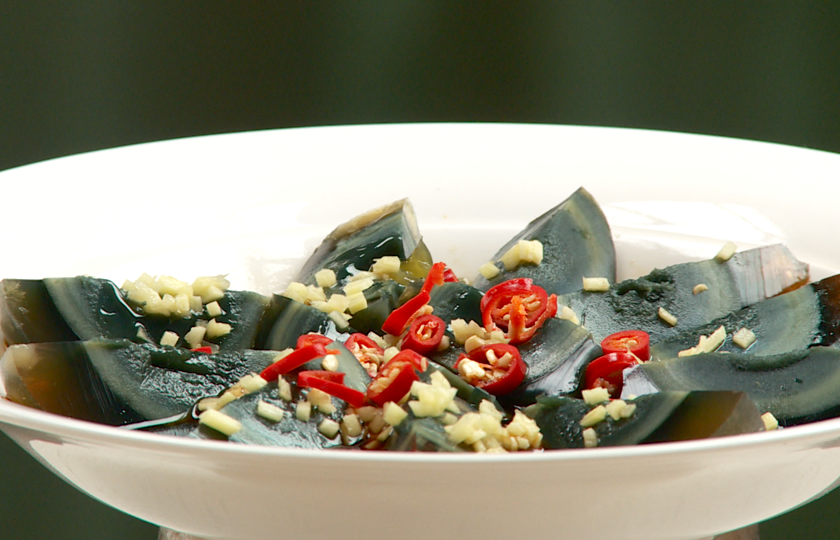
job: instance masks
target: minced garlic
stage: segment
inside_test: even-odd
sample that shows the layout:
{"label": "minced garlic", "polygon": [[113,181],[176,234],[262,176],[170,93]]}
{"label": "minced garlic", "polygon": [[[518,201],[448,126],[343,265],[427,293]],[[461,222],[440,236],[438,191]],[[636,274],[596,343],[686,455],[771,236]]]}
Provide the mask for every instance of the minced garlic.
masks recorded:
{"label": "minced garlic", "polygon": [[185,334],[184,339],[188,345],[192,348],[196,348],[200,347],[204,339],[206,332],[206,327],[199,325],[194,326]]}
{"label": "minced garlic", "polygon": [[580,321],[577,315],[574,310],[569,307],[564,305],[557,312],[556,317],[563,320],[567,320],[577,325],[580,325]]}
{"label": "minced garlic", "polygon": [[637,405],[635,404],[627,404],[624,400],[616,399],[610,402],[606,407],[607,414],[615,421],[617,421],[623,418],[629,418],[635,412]]}
{"label": "minced garlic", "polygon": [[494,278],[502,271],[491,261],[485,263],[479,268],[479,272],[484,278],[489,280]]}
{"label": "minced garlic", "polygon": [[408,405],[416,417],[435,417],[442,416],[445,412],[453,407],[453,401],[457,393],[457,389],[452,387],[444,375],[436,371],[431,374],[429,384],[423,383],[419,381],[412,383],[410,394],[416,399],[408,401]]}
{"label": "minced garlic", "polygon": [[170,331],[165,331],[163,335],[160,340],[160,345],[165,346],[163,345],[170,346],[176,346],[180,338],[177,333]]}
{"label": "minced garlic", "polygon": [[778,421],[775,417],[771,412],[765,412],[761,417],[764,424],[765,431],[770,431],[778,429],[779,425]]}
{"label": "minced garlic", "polygon": [[[190,294],[192,291],[192,287],[187,283],[170,276],[163,275],[154,278],[154,283],[158,286],[154,289],[162,295],[165,294],[169,294],[173,296],[180,294]],[[147,278],[149,275],[144,273],[140,278]],[[151,285],[150,280],[143,280],[147,283]]]}
{"label": "minced garlic", "polygon": [[609,291],[610,287],[609,280],[603,277],[583,277],[582,283],[582,287],[584,291],[589,292],[605,292]]}
{"label": "minced garlic", "polygon": [[228,389],[219,396],[218,399],[214,405],[213,408],[220,410],[225,406],[230,403],[238,399],[242,395],[241,391],[234,390]]}
{"label": "minced garlic", "polygon": [[729,260],[736,253],[737,249],[736,245],[732,242],[728,241],[720,250],[715,256],[715,259],[720,262],[724,262]]}
{"label": "minced garlic", "polygon": [[348,297],[356,294],[361,293],[372,286],[374,285],[374,280],[368,277],[350,282],[342,288],[344,292]]}
{"label": "minced garlic", "polygon": [[400,352],[399,348],[392,346],[384,348],[383,355],[382,363],[385,363],[389,361]]}
{"label": "minced garlic", "polygon": [[259,400],[257,404],[256,414],[272,422],[279,422],[285,417],[285,411],[279,407],[273,404],[260,400]]}
{"label": "minced garlic", "polygon": [[329,299],[325,301],[319,300],[315,300],[311,301],[310,305],[325,313],[336,312],[342,313],[348,310],[350,303],[346,295],[340,294],[332,294]]}
{"label": "minced garlic", "polygon": [[598,439],[596,431],[591,427],[583,430],[582,434],[584,446],[586,448],[593,448],[598,446]]}
{"label": "minced garlic", "polygon": [[217,301],[212,301],[205,306],[208,315],[214,318],[222,315],[223,311],[221,307]]}
{"label": "minced garlic", "polygon": [[476,322],[471,320],[468,324],[464,319],[453,319],[450,324],[456,343],[462,346],[470,336],[478,336],[484,339],[489,338],[489,333],[480,325]]}
{"label": "minced garlic", "polygon": [[[517,445],[517,450],[521,450],[536,449],[540,447],[542,442],[542,434],[536,422],[518,409],[514,415],[513,419],[505,428],[507,435],[515,440]],[[505,446],[506,449],[512,450],[512,444],[508,443],[511,447]],[[502,441],[503,447],[504,441]]]}
{"label": "minced garlic", "polygon": [[321,366],[323,370],[327,371],[334,372],[338,371],[339,365],[338,358],[333,354],[326,354],[321,361]]}
{"label": "minced garlic", "polygon": [[291,402],[293,398],[292,393],[292,388],[290,382],[281,376],[277,379],[278,387],[278,397],[284,401]]}
{"label": "minced garlic", "polygon": [[236,384],[242,387],[245,393],[253,393],[267,386],[268,382],[258,374],[253,373],[242,376]]}
{"label": "minced garlic", "polygon": [[519,240],[516,244],[509,249],[500,259],[507,271],[513,270],[524,263],[536,265],[541,264],[543,257],[543,244],[538,240]]}
{"label": "minced garlic", "polygon": [[477,362],[465,357],[459,361],[457,366],[459,375],[466,381],[478,381],[483,380],[486,376],[486,372],[482,365]]}
{"label": "minced garlic", "polygon": [[336,311],[329,311],[328,316],[336,325],[339,330],[343,331],[349,327],[349,321],[350,317],[342,312]]}
{"label": "minced garlic", "polygon": [[207,324],[205,337],[208,339],[213,339],[227,334],[231,332],[232,328],[230,324],[217,322],[215,319],[211,319]]}
{"label": "minced garlic", "polygon": [[598,405],[598,406],[589,411],[580,421],[580,425],[585,428],[594,426],[606,419],[607,414],[605,405]]}
{"label": "minced garlic", "polygon": [[191,309],[198,303],[190,300],[194,296],[190,293],[181,293],[174,295],[167,293],[161,294],[146,282],[138,280],[137,282],[126,281],[121,288],[126,291],[129,300],[140,305],[143,312],[147,314],[168,316],[185,317],[191,315]]}
{"label": "minced garlic", "polygon": [[363,310],[368,307],[367,299],[362,291],[357,293],[354,293],[347,296],[347,310],[352,314],[356,313]]}
{"label": "minced garlic", "polygon": [[368,279],[369,278],[373,279],[380,278],[384,277],[372,272],[366,271],[361,271],[347,277],[346,280],[348,283],[360,280]]}
{"label": "minced garlic", "polygon": [[335,438],[338,434],[340,430],[340,425],[335,421],[328,418],[324,418],[318,427],[319,432],[329,439]]}
{"label": "minced garlic", "polygon": [[485,400],[479,406],[479,411],[464,414],[455,422],[444,427],[449,439],[456,444],[464,444],[471,447],[475,452],[500,452],[537,449],[541,447],[542,435],[536,422],[517,409],[512,420],[506,427],[501,424],[502,414],[489,402]]}
{"label": "minced garlic", "polygon": [[610,393],[606,388],[596,387],[596,388],[584,390],[582,392],[582,397],[585,403],[591,406],[600,404],[609,401],[610,397]]}
{"label": "minced garlic", "polygon": [[659,318],[667,324],[672,327],[676,325],[678,321],[677,317],[672,314],[660,306],[657,313]]}
{"label": "minced garlic", "polygon": [[200,296],[203,304],[218,300],[224,297],[224,293],[230,286],[230,281],[226,279],[222,274],[215,276],[203,276],[195,279],[192,285],[192,289],[197,296]]}
{"label": "minced garlic", "polygon": [[307,395],[307,402],[319,411],[325,414],[332,414],[337,410],[333,403],[330,395],[318,389],[311,388]]}
{"label": "minced garlic", "polygon": [[199,414],[199,423],[215,430],[227,436],[231,436],[241,430],[242,426],[240,422],[233,418],[215,409],[208,409]]}
{"label": "minced garlic", "polygon": [[385,342],[383,338],[374,332],[372,331],[367,334],[367,335],[371,340],[384,350],[390,346]]}
{"label": "minced garlic", "polygon": [[309,421],[311,415],[312,409],[312,405],[307,401],[300,401],[296,404],[295,411],[295,417],[299,420],[305,422]]}
{"label": "minced garlic", "polygon": [[447,412],[439,419],[442,424],[446,426],[447,425],[451,425],[455,423],[457,421],[458,417],[452,413]]}
{"label": "minced garlic", "polygon": [[335,273],[332,269],[324,268],[316,272],[314,276],[317,285],[322,288],[329,288],[334,286],[337,282],[337,278]]}
{"label": "minced garlic", "polygon": [[392,402],[387,402],[383,408],[383,419],[388,425],[397,426],[408,416],[408,412],[399,405]]}
{"label": "minced garlic", "polygon": [[464,343],[465,352],[469,353],[479,347],[490,344],[503,343],[509,343],[510,339],[506,336],[502,330],[495,330],[491,332],[484,332],[485,337],[480,337],[477,335],[470,336]]}
{"label": "minced garlic", "polygon": [[726,337],[726,331],[724,326],[720,326],[711,335],[701,335],[697,345],[688,349],[677,352],[679,357],[690,356],[698,354],[713,352],[723,343]]}
{"label": "minced garlic", "polygon": [[136,338],[140,341],[149,343],[153,341],[148,334],[147,330],[141,325],[137,326]]}
{"label": "minced garlic", "polygon": [[485,430],[481,429],[482,417],[479,413],[470,412],[461,416],[456,423],[445,427],[450,441],[459,444],[463,443],[469,445],[479,441],[489,433]]}
{"label": "minced garlic", "polygon": [[304,304],[311,305],[315,302],[325,302],[327,299],[323,288],[315,285],[308,285],[298,282],[290,282],[282,294],[283,296]]}
{"label": "minced garlic", "polygon": [[129,300],[138,304],[145,313],[169,316],[185,317],[189,316],[192,310],[199,311],[203,301],[198,294],[190,284],[165,275],[154,277],[144,273],[135,281],[126,280],[121,287],[126,293]]}
{"label": "minced garlic", "polygon": [[219,397],[206,397],[198,401],[197,408],[198,411],[202,411],[210,409],[217,409],[221,408],[217,406],[219,402]]}
{"label": "minced garlic", "polygon": [[341,421],[341,428],[342,432],[349,437],[357,437],[361,435],[362,431],[362,426],[359,417],[355,414],[345,414]]}
{"label": "minced garlic", "polygon": [[739,347],[743,349],[749,348],[757,339],[755,333],[749,329],[742,327],[732,335],[732,342]]}
{"label": "minced garlic", "polygon": [[385,276],[392,277],[398,274],[401,268],[401,261],[399,257],[395,256],[386,256],[374,260],[374,264],[371,266],[370,271],[377,276]]}

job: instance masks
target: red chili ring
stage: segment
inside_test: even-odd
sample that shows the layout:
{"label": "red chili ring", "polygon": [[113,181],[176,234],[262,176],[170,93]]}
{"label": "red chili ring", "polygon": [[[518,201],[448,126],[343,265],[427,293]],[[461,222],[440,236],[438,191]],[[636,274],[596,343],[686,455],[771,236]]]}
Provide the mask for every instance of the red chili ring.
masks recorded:
{"label": "red chili ring", "polygon": [[428,314],[417,318],[411,323],[402,344],[402,348],[412,350],[420,354],[425,355],[437,349],[441,342],[445,333],[446,324],[441,318],[432,314]]}

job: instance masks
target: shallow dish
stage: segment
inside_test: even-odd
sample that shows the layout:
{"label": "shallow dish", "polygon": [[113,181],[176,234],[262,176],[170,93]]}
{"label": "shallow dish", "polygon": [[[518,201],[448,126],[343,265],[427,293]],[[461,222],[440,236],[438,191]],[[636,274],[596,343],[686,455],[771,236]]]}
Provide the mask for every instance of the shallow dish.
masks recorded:
{"label": "shallow dish", "polygon": [[[109,150],[27,166],[0,174],[6,230],[0,276],[22,278],[89,274],[121,281],[144,272],[171,274],[186,280],[203,274],[228,273],[234,287],[276,292],[329,229],[364,210],[407,196],[413,201],[424,237],[434,256],[467,276],[527,222],[583,185],[603,205],[616,239],[621,277],[641,274],[656,266],[713,256],[727,239],[744,248],[785,241],[800,259],[810,262],[814,279],[840,268],[840,251],[825,244],[820,233],[837,227],[833,203],[839,196],[840,156],[797,148],[713,137],[623,129],[532,125],[430,124],[310,128],[203,137]],[[26,450],[72,484],[101,501],[152,523],[206,538],[254,539],[340,536],[344,538],[501,537],[526,534],[532,538],[698,539],[758,522],[802,504],[831,488],[840,476],[840,419],[775,432],[682,443],[499,456],[300,451],[182,439],[133,432],[66,419],[0,400],[0,427]]]}

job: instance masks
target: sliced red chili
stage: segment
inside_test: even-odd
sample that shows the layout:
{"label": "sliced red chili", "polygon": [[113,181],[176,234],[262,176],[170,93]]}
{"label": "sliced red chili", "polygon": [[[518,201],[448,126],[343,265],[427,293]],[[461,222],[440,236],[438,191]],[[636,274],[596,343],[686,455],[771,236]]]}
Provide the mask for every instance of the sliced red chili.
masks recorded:
{"label": "sliced red chili", "polygon": [[436,285],[442,285],[445,280],[446,265],[442,262],[438,262],[433,264],[428,273],[424,282],[421,292],[431,293],[432,288]]}
{"label": "sliced red chili", "polygon": [[388,363],[396,361],[408,361],[413,365],[415,369],[422,373],[426,371],[428,363],[428,361],[426,357],[410,349],[406,349],[399,352],[393,357],[389,361]]}
{"label": "sliced red chili", "polygon": [[343,384],[344,373],[323,371],[319,370],[313,370],[311,371],[303,371],[298,374],[298,386],[317,389],[346,402],[350,405],[357,408],[363,406],[365,402],[365,394]]}
{"label": "sliced red chili", "polygon": [[432,288],[437,285],[441,285],[446,282],[457,282],[459,281],[457,277],[451,269],[447,267],[445,263],[441,262],[438,262],[433,264],[428,273],[424,282],[421,292],[431,293]]}
{"label": "sliced red chili", "polygon": [[455,274],[450,268],[446,268],[444,272],[444,282],[458,282],[460,281]]}
{"label": "sliced red chili", "polygon": [[478,363],[484,371],[483,375],[472,377],[462,377],[473,385],[495,395],[502,395],[512,392],[523,382],[527,372],[527,366],[517,348],[511,345],[502,343],[484,345],[472,350],[467,354],[462,354],[456,363],[456,370],[464,359],[468,359]]}
{"label": "sliced red chili", "polygon": [[297,376],[297,384],[304,387],[309,386],[308,382],[315,378],[332,381],[336,383],[343,384],[345,376],[345,373],[336,371],[316,370],[307,370],[305,371],[300,371]]}
{"label": "sliced red chili", "polygon": [[540,315],[540,308],[544,309],[547,296],[543,288],[535,287],[531,278],[515,278],[501,283],[491,288],[485,293],[480,302],[480,307],[485,328],[489,330],[500,328],[506,331],[509,325],[511,300],[513,296],[528,297],[532,294],[536,294],[539,304],[530,316],[535,319]]}
{"label": "sliced red chili", "polygon": [[344,344],[346,348],[355,354],[356,351],[361,348],[365,348],[374,350],[381,354],[383,350],[374,340],[367,335],[362,333],[357,332],[352,334],[345,340]]}
{"label": "sliced red chili", "polygon": [[[296,343],[296,348],[299,349],[316,343],[320,343],[325,347],[331,344],[334,340],[321,334],[313,333],[309,333],[300,335]],[[339,354],[340,350],[331,349],[327,349],[327,354]]]}
{"label": "sliced red chili", "polygon": [[584,379],[584,386],[587,390],[599,387],[606,388],[609,392],[611,397],[616,398],[620,397],[623,386],[623,370],[635,366],[638,362],[635,356],[627,352],[616,352],[603,355],[590,362],[586,369]]}
{"label": "sliced red chili", "polygon": [[265,368],[260,374],[263,379],[270,382],[275,380],[281,375],[288,373],[306,363],[317,358],[325,356],[329,354],[323,344],[319,343],[315,343],[295,350],[276,362]]}
{"label": "sliced red chili", "polygon": [[541,287],[534,285],[530,278],[516,278],[501,283],[489,289],[482,298],[480,305],[484,327],[490,331],[498,328],[504,330],[510,339],[511,344],[520,344],[528,341],[547,319],[555,315],[557,310],[557,302],[556,295],[548,296],[545,290]]}
{"label": "sliced red chili", "polygon": [[367,335],[360,333],[352,333],[344,343],[345,347],[357,358],[371,377],[376,376],[385,351],[374,341]]}
{"label": "sliced red chili", "polygon": [[429,302],[430,296],[428,292],[421,291],[421,292],[409,300],[397,309],[393,310],[383,323],[382,328],[383,331],[393,335],[400,335],[409,324],[416,313],[425,305]]}
{"label": "sliced red chili", "polygon": [[207,354],[212,354],[212,348],[209,346],[201,346],[203,347],[199,347],[191,349],[191,352],[197,352]]}
{"label": "sliced red chili", "polygon": [[382,367],[377,375],[370,383],[367,390],[367,398],[378,406],[383,406],[388,402],[399,402],[408,394],[414,381],[420,380],[415,368],[415,364],[410,358],[400,357],[401,352]]}
{"label": "sliced red chili", "polygon": [[624,353],[628,352],[636,356],[642,361],[647,361],[650,357],[650,338],[647,332],[640,330],[626,330],[609,335],[601,341],[601,347],[604,353]]}
{"label": "sliced red chili", "polygon": [[441,318],[431,314],[427,314],[416,318],[410,325],[402,344],[402,348],[412,350],[420,354],[425,355],[437,349],[441,342],[445,332],[446,324]]}
{"label": "sliced red chili", "polygon": [[516,315],[512,315],[511,324],[508,330],[508,335],[511,344],[516,345],[523,343],[531,339],[536,332],[544,323],[549,318],[554,316],[557,311],[557,300],[556,295],[552,294],[548,299],[547,306],[536,319],[529,324],[527,314],[527,308],[521,298],[518,303],[519,305],[516,310]]}

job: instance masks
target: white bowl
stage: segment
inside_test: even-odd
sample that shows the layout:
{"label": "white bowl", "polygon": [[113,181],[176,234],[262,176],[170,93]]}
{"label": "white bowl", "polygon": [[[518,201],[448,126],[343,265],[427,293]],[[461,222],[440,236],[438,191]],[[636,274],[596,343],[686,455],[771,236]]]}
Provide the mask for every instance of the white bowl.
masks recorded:
{"label": "white bowl", "polygon": [[[762,143],[703,136],[622,129],[532,125],[430,124],[310,128],[203,137],[114,149],[26,166],[0,174],[6,230],[0,276],[20,278],[89,274],[121,281],[145,272],[173,274],[186,280],[200,274],[229,273],[234,287],[276,292],[329,229],[362,211],[407,196],[413,200],[426,241],[436,259],[447,261],[460,274],[469,275],[528,221],[584,185],[604,207],[616,238],[622,277],[641,274],[656,266],[712,256],[729,239],[742,248],[783,241],[821,277],[840,267],[840,250],[826,244],[824,234],[837,228],[834,204],[840,197],[840,155]],[[699,539],[773,517],[825,493],[840,477],[840,419],[775,432],[678,443],[495,456],[309,451],[229,444],[137,433],[55,416],[0,400],[0,427],[22,447],[69,482],[99,500],[152,523],[206,538],[245,539],[338,537],[351,539],[513,537],[546,538]]]}

